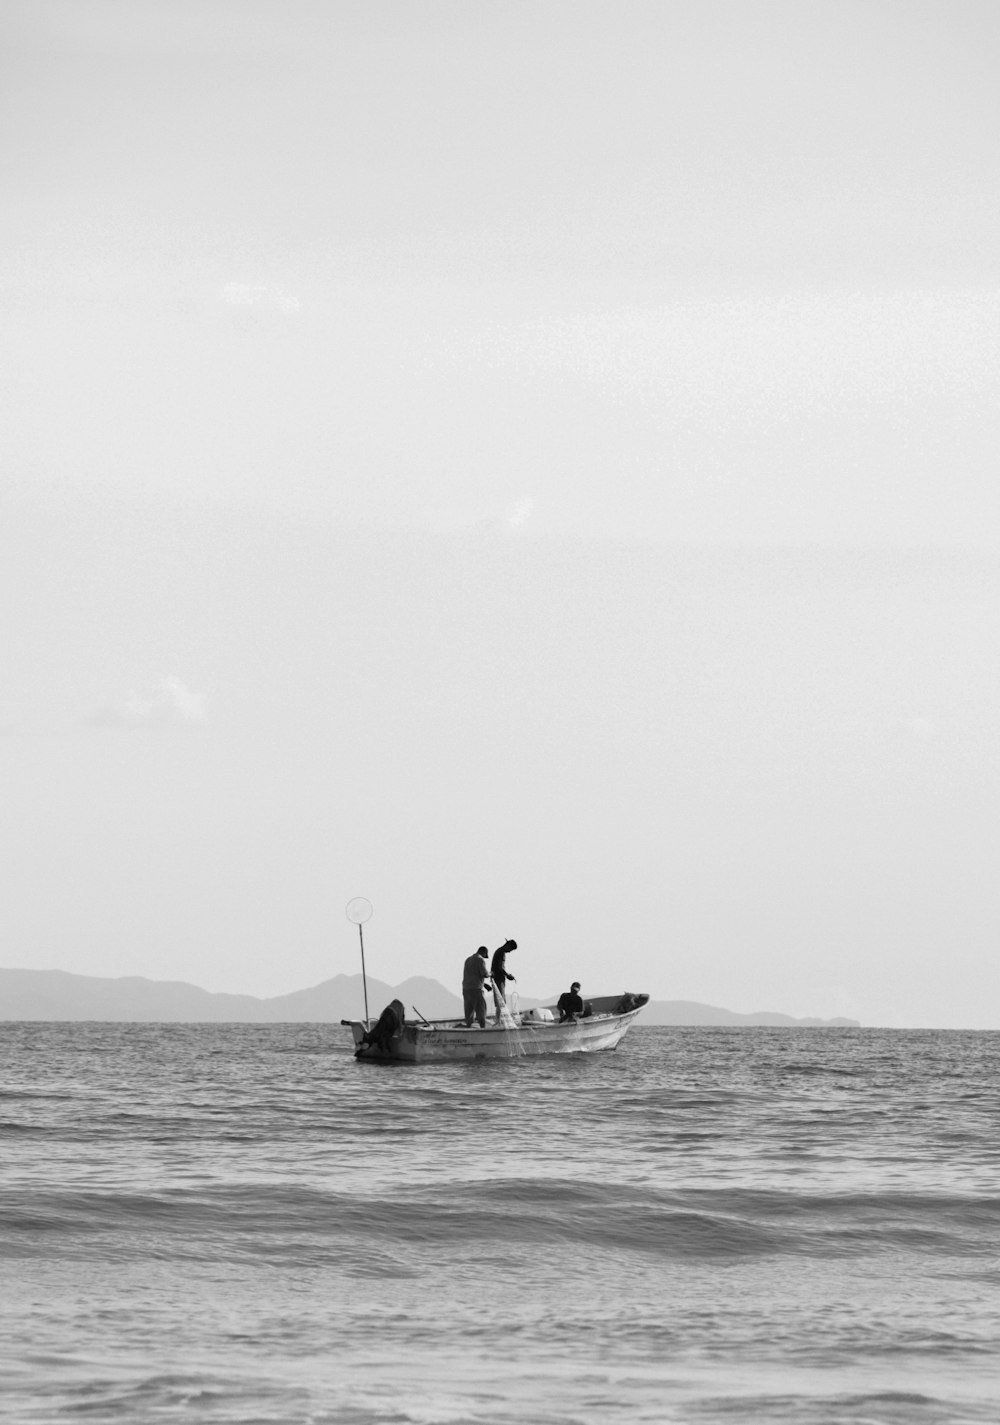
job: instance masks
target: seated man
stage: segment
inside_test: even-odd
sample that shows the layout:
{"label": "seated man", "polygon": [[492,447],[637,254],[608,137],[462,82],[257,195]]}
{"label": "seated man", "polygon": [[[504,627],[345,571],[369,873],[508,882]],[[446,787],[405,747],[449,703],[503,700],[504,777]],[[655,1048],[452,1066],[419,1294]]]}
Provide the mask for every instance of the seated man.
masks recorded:
{"label": "seated man", "polygon": [[580,1015],[584,1014],[584,1003],[579,993],[580,989],[580,982],[573,982],[569,991],[562,993],[557,1002],[560,1023],[568,1021],[574,1021]]}

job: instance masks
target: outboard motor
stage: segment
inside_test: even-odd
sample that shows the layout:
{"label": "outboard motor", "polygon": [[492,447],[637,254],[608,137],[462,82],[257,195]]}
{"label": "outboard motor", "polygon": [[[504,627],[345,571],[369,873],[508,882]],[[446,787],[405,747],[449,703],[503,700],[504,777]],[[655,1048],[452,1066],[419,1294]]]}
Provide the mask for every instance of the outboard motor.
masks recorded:
{"label": "outboard motor", "polygon": [[365,1047],[377,1048],[380,1054],[388,1053],[389,1041],[399,1035],[405,1024],[405,1005],[396,998],[383,1010],[376,1024],[364,1033],[356,1052],[356,1058]]}

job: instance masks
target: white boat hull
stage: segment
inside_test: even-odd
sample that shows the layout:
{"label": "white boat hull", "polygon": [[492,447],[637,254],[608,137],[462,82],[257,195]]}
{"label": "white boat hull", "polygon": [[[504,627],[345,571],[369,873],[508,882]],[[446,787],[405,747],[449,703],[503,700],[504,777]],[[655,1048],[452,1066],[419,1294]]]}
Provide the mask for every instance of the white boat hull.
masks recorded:
{"label": "white boat hull", "polygon": [[591,1016],[570,1022],[521,1019],[509,1027],[488,1022],[486,1028],[467,1027],[460,1021],[408,1022],[382,1047],[366,1045],[363,1040],[367,1027],[363,1021],[350,1021],[357,1057],[369,1061],[418,1063],[459,1061],[492,1058],[505,1059],[569,1053],[581,1053],[614,1050],[647,1000],[648,996],[636,996],[636,1006],[623,1012],[604,1009],[604,1003],[620,1001],[620,995],[601,1003]]}

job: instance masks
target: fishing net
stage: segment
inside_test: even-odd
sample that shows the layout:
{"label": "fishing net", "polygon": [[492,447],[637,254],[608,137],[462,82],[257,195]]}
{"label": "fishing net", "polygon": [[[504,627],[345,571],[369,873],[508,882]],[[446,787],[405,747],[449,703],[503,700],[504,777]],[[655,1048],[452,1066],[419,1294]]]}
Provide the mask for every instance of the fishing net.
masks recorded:
{"label": "fishing net", "polygon": [[510,991],[506,1000],[497,998],[497,1010],[499,1022],[504,1028],[508,1057],[516,1057],[524,1055],[526,1051],[522,1038],[517,1017],[517,991]]}

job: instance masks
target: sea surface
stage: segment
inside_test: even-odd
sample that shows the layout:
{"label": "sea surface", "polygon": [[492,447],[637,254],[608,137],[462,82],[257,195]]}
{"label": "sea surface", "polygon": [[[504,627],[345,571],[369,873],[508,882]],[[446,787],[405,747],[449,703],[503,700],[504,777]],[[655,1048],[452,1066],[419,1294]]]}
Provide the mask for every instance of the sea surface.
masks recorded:
{"label": "sea surface", "polygon": [[0,1024],[0,1419],[14,1421],[162,1421],[342,1425],[535,1422],[997,1422],[1000,1408],[1000,1034],[833,1029],[645,1029],[639,1020],[616,1053],[419,1067],[356,1063],[345,1029],[330,1026]]}

